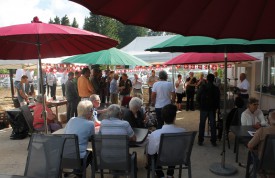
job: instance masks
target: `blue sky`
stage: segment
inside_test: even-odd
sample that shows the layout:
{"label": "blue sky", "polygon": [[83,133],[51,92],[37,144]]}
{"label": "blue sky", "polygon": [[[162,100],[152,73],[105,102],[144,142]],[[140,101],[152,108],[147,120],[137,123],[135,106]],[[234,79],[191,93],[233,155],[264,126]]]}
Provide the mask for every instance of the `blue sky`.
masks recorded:
{"label": "blue sky", "polygon": [[83,28],[84,18],[89,16],[89,10],[82,6],[70,1],[66,0],[0,0],[0,27],[18,24],[28,23],[32,20],[34,16],[38,16],[41,21],[47,23],[51,17],[53,19],[55,16],[62,17],[66,15],[70,18],[70,22],[72,22],[74,17],[75,17],[78,23],[80,28]]}

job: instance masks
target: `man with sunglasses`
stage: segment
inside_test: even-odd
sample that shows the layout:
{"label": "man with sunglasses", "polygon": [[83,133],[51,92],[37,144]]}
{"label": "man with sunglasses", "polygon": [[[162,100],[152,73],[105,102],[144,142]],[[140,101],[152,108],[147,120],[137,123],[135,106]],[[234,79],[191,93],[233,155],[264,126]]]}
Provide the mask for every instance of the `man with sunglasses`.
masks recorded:
{"label": "man with sunglasses", "polygon": [[258,109],[259,102],[256,98],[250,97],[248,101],[248,106],[246,110],[242,113],[241,118],[241,124],[244,125],[252,126],[257,129],[261,127],[262,126],[267,126],[268,124],[265,119],[263,113],[260,109]]}

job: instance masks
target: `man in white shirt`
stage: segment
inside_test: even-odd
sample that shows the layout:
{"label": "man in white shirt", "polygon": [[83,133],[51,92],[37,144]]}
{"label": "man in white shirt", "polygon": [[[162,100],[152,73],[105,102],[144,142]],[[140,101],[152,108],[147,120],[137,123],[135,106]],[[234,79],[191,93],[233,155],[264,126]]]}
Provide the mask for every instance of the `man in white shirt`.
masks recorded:
{"label": "man in white shirt", "polygon": [[65,70],[62,75],[61,80],[61,84],[63,97],[67,96],[66,95],[65,90],[66,92],[65,85],[68,80],[68,75],[67,70]]}
{"label": "man in white shirt", "polygon": [[262,111],[259,109],[258,108],[259,103],[257,99],[255,98],[249,98],[248,104],[248,108],[242,113],[241,118],[241,124],[244,125],[252,126],[257,129],[261,127],[262,126],[267,126],[268,124],[265,119]]}
{"label": "man in white shirt", "polygon": [[137,74],[134,74],[134,79],[132,81],[133,93],[134,97],[137,97],[142,98],[142,82],[141,78],[139,78]]}
{"label": "man in white shirt", "polygon": [[158,121],[157,129],[159,129],[163,126],[164,122],[163,118],[161,116],[161,112],[162,108],[168,104],[175,103],[175,88],[172,83],[167,81],[168,76],[166,72],[167,71],[160,71],[159,74],[159,81],[155,82],[152,89],[152,105],[155,105],[156,117]]}
{"label": "man in white shirt", "polygon": [[244,100],[245,108],[247,105],[247,104],[249,96],[249,91],[250,85],[247,79],[246,80],[246,75],[245,73],[241,73],[239,78],[241,82],[239,83],[237,87],[239,88],[240,92],[239,96]]}
{"label": "man in white shirt", "polygon": [[[162,128],[157,130],[153,132],[149,135],[149,141],[147,149],[148,154],[150,155],[154,155],[158,153],[159,149],[160,140],[161,134],[166,133],[176,133],[183,132],[187,131],[183,128],[177,127],[175,124],[177,108],[176,106],[172,104],[168,104],[162,108],[162,110],[161,114],[164,119],[165,124]],[[172,166],[170,167],[169,165],[169,169],[167,171],[167,178],[173,177],[174,171],[174,167]],[[155,172],[159,178],[165,177],[163,171],[159,170]]]}

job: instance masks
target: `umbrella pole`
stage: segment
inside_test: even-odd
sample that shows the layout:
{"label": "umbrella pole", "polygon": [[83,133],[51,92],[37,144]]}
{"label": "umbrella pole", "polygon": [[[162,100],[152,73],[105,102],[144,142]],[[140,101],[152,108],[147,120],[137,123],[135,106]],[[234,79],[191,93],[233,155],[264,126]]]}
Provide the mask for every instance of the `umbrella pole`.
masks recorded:
{"label": "umbrella pole", "polygon": [[223,115],[223,134],[222,139],[223,143],[222,152],[222,156],[221,163],[214,163],[210,166],[209,170],[215,174],[223,176],[229,176],[235,174],[237,171],[238,170],[234,167],[228,164],[225,164],[225,146],[226,128],[225,130],[226,122],[227,111],[226,113],[227,105],[227,101],[226,103],[227,96],[226,98],[227,90],[227,53],[226,50],[224,54],[225,59],[224,62],[225,66],[224,75],[224,105],[223,110],[224,108]]}
{"label": "umbrella pole", "polygon": [[[46,105],[45,97],[44,92],[45,94],[43,86],[43,80],[42,65],[41,59],[40,48],[40,43],[38,42],[37,47],[38,52],[39,68],[40,81],[40,85],[42,97],[42,107],[43,105],[42,117],[44,120],[45,133],[48,134],[47,118],[46,108],[45,104]],[[38,40],[39,42],[39,37],[38,35]]]}

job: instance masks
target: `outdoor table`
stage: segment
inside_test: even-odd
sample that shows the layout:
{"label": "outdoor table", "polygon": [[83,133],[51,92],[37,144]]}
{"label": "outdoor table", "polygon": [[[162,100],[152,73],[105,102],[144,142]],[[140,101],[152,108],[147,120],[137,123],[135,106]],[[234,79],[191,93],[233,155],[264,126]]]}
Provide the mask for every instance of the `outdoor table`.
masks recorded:
{"label": "outdoor table", "polygon": [[[56,111],[56,115],[58,119],[58,107],[64,105],[68,106],[67,105],[67,100],[59,100],[55,101],[49,101],[48,103],[48,107],[55,107]],[[66,109],[67,111],[67,106]]]}
{"label": "outdoor table", "polygon": [[239,147],[240,141],[241,139],[245,139],[248,140],[252,138],[252,137],[248,132],[248,131],[252,131],[254,132],[257,130],[255,129],[251,126],[231,126],[230,129],[233,133],[235,136],[236,156],[236,160],[234,161],[238,162]]}
{"label": "outdoor table", "polygon": [[[136,141],[134,142],[129,143],[132,145],[140,144],[143,143],[146,139],[148,135],[149,131],[148,129],[142,128],[133,128],[133,130],[136,136]],[[60,129],[52,133],[53,134],[64,134],[64,129],[66,128],[61,128],[63,129]],[[98,134],[100,127],[101,126],[97,126],[96,128],[95,126],[95,133]]]}

